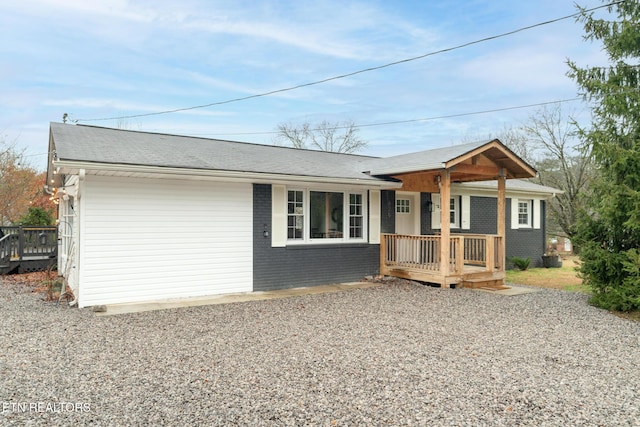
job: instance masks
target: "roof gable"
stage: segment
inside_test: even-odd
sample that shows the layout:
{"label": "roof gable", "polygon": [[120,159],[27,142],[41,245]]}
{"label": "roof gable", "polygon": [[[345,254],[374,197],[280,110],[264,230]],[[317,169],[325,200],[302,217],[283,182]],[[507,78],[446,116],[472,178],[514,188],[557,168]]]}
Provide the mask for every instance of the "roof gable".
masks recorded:
{"label": "roof gable", "polygon": [[480,180],[485,180],[499,175],[502,168],[508,178],[529,178],[536,175],[536,170],[520,158],[497,139],[456,145],[380,159],[371,163],[372,167],[370,173],[375,176],[401,176],[408,173],[433,172],[449,169],[453,172],[452,180],[460,182]]}

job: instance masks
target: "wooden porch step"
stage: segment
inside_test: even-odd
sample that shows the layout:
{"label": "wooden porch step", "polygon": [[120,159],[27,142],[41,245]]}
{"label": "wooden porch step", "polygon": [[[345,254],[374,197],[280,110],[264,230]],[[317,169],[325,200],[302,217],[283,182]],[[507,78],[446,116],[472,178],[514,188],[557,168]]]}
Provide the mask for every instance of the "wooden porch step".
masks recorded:
{"label": "wooden porch step", "polygon": [[461,283],[461,287],[473,289],[484,289],[493,290],[508,289],[508,287],[504,286],[504,279],[500,278],[470,278],[462,281]]}

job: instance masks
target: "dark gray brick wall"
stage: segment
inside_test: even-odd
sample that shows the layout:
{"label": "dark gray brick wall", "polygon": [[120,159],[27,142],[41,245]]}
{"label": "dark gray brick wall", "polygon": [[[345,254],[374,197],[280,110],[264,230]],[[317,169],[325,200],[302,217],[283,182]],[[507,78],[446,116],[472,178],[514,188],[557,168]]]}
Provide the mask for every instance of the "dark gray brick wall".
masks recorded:
{"label": "dark gray brick wall", "polygon": [[[534,213],[534,215],[541,215],[541,229],[511,229],[511,199],[507,199],[506,226],[506,254],[507,258],[514,256],[531,259],[531,266],[542,266],[542,256],[545,246],[545,211],[545,203],[541,202],[541,212]],[[458,233],[481,234],[497,234],[497,198],[472,196],[470,199],[471,203],[471,222],[469,230],[452,229],[452,234]],[[431,200],[431,193],[421,193],[421,200],[422,209],[421,214],[421,233],[425,235],[434,234],[439,231],[431,229],[431,214],[428,210],[427,201]]]}
{"label": "dark gray brick wall", "polygon": [[497,198],[487,197],[478,197],[472,196],[470,199],[471,207],[470,226],[470,230],[464,230],[464,232],[475,234],[497,234]]}
{"label": "dark gray brick wall", "polygon": [[[281,289],[303,286],[310,286],[359,280],[367,275],[379,274],[379,245],[364,244],[330,245],[311,245],[271,248],[271,184],[254,184],[253,189],[254,202],[253,211],[253,234],[254,244],[253,248],[254,268],[253,274],[254,291]],[[264,231],[269,231],[269,237],[264,237]]]}
{"label": "dark gray brick wall", "polygon": [[[514,256],[531,259],[531,267],[542,267],[542,257],[546,246],[545,242],[546,238],[545,231],[546,226],[545,213],[546,205],[543,200],[540,204],[541,212],[533,212],[534,216],[540,215],[540,229],[511,229],[511,199],[507,199],[506,251],[507,259]],[[507,262],[508,268],[512,264]]]}

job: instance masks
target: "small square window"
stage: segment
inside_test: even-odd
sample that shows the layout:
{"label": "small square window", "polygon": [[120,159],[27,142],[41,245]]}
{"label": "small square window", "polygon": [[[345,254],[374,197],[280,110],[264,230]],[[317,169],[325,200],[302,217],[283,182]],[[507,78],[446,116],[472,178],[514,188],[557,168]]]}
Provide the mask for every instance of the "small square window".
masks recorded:
{"label": "small square window", "polygon": [[396,213],[407,213],[407,214],[411,212],[410,203],[410,199],[397,199],[396,202]]}

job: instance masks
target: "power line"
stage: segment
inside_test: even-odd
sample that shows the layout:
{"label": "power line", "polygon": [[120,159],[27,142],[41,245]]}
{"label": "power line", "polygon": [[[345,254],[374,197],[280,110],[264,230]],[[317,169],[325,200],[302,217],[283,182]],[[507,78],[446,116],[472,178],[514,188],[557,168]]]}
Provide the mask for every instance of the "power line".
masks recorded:
{"label": "power line", "polygon": [[[438,120],[442,119],[468,116],[528,108],[575,101],[583,99],[583,96],[551,101],[515,106],[505,107],[478,111],[459,113],[422,118],[410,119],[394,121],[380,122],[364,124],[356,124],[352,126],[335,126],[334,129],[360,128],[381,126]],[[279,134],[279,131],[263,131],[261,132],[218,133],[192,134],[194,136],[219,136],[242,135],[260,135]],[[321,129],[310,129],[316,131]]]}
{"label": "power line", "polygon": [[626,2],[624,0],[620,0],[615,2],[585,10],[569,15],[520,28],[500,34],[465,43],[452,47],[431,52],[421,55],[401,60],[363,69],[348,73],[326,78],[321,80],[301,84],[285,88],[278,89],[258,94],[200,105],[154,112],[130,115],[100,118],[80,119],[72,120],[76,122],[101,121],[127,119],[154,116],[180,112],[233,103],[290,91],[321,84],[341,79],[406,63],[470,46],[504,37],[535,28],[554,23],[588,13],[599,9],[606,8]]}

